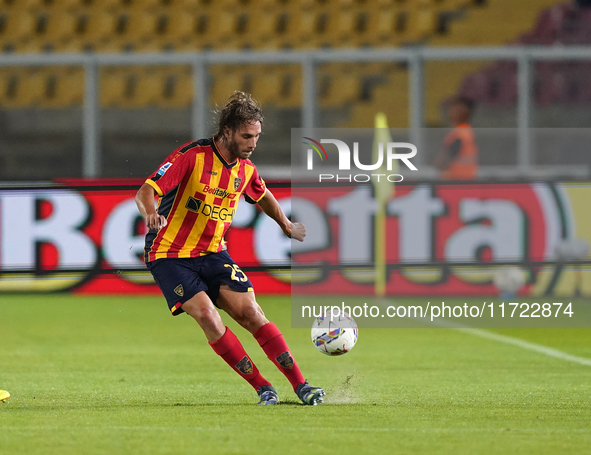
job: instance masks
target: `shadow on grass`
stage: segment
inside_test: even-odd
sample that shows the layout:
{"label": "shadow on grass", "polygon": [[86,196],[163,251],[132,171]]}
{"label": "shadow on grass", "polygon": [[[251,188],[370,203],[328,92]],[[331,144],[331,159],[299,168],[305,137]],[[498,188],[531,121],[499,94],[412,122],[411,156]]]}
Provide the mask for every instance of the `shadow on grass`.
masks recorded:
{"label": "shadow on grass", "polygon": [[[84,401],[76,402],[72,401],[60,403],[45,403],[38,401],[29,403],[15,400],[13,403],[4,403],[2,410],[3,412],[42,411],[40,412],[53,411],[94,410],[139,409],[154,409],[158,408],[162,409],[183,408],[240,408],[251,409],[254,407],[260,408],[264,406],[257,406],[257,401],[247,402],[224,402],[216,401],[212,402],[184,401],[159,402],[157,401],[125,401],[127,402],[105,400],[93,402]],[[283,407],[309,407],[304,405],[299,401],[294,399],[281,400],[276,406]],[[348,404],[350,403],[333,403],[329,402],[317,405],[321,407]]]}
{"label": "shadow on grass", "polygon": [[[105,401],[94,403],[65,403],[57,405],[53,403],[45,405],[42,403],[36,403],[33,405],[28,405],[24,403],[14,404],[7,403],[2,408],[3,413],[29,411],[42,411],[40,412],[53,411],[82,410],[106,410],[127,409],[134,408],[139,409],[158,408],[162,409],[191,407],[196,408],[251,408],[254,406],[260,408],[255,401],[248,403],[194,402],[177,402],[169,403],[155,402],[117,403]],[[302,403],[295,401],[280,401],[277,406],[303,406]]]}

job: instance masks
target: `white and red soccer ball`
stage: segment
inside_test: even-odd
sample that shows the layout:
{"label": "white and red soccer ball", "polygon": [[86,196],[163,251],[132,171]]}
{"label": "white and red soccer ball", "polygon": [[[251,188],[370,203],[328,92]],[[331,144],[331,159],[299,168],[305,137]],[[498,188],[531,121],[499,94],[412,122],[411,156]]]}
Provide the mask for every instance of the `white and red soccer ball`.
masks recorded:
{"label": "white and red soccer ball", "polygon": [[312,327],[311,334],[312,341],[317,350],[324,354],[334,356],[345,354],[351,350],[357,342],[358,336],[358,328],[356,322],[346,313],[341,311],[337,314],[328,313],[315,319]]}

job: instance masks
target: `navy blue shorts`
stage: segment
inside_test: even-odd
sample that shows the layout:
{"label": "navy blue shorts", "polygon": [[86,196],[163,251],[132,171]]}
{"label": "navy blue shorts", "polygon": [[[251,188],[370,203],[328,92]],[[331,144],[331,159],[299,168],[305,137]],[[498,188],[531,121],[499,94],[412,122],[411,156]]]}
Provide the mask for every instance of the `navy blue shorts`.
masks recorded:
{"label": "navy blue shorts", "polygon": [[157,284],[161,289],[173,316],[184,313],[180,306],[201,291],[205,291],[215,305],[219,295],[220,285],[225,284],[235,291],[240,292],[253,292],[252,284],[246,275],[237,265],[226,251],[193,258],[167,258],[159,259],[147,263],[147,268],[152,274]]}

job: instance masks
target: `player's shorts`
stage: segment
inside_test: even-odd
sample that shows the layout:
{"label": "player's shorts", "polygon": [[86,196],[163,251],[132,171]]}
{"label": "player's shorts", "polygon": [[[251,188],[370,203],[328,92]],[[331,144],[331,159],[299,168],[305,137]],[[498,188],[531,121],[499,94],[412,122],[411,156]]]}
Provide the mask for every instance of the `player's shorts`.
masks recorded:
{"label": "player's shorts", "polygon": [[222,284],[228,285],[233,291],[242,292],[253,292],[252,284],[246,275],[237,265],[226,251],[193,258],[164,258],[149,262],[147,266],[164,295],[170,310],[173,316],[184,313],[180,306],[201,291],[205,291],[215,305],[219,295],[219,289]]}

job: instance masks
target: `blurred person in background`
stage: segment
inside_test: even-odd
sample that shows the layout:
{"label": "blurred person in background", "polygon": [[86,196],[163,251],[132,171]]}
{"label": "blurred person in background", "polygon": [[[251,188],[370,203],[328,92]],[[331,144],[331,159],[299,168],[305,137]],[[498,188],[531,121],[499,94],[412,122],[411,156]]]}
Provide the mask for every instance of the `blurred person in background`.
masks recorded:
{"label": "blurred person in background", "polygon": [[441,148],[435,158],[433,164],[439,171],[440,178],[444,180],[473,180],[477,178],[478,170],[478,149],[475,140],[473,130],[470,123],[470,119],[474,108],[474,102],[466,97],[457,96],[450,101],[447,108],[447,113],[453,128],[445,137]]}

